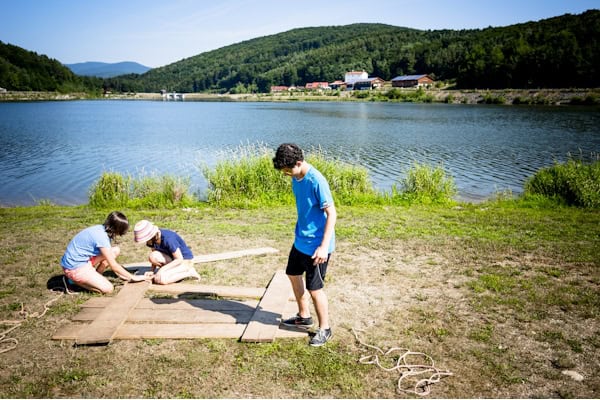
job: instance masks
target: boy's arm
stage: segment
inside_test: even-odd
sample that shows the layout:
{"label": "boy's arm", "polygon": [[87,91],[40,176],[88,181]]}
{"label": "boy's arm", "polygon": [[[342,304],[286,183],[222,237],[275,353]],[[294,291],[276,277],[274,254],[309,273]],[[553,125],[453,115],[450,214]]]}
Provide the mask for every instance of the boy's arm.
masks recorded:
{"label": "boy's arm", "polygon": [[321,243],[312,256],[313,260],[313,265],[320,264],[327,261],[328,255],[329,245],[334,231],[337,218],[337,214],[334,203],[324,209],[324,211],[327,215],[325,228],[323,238]]}

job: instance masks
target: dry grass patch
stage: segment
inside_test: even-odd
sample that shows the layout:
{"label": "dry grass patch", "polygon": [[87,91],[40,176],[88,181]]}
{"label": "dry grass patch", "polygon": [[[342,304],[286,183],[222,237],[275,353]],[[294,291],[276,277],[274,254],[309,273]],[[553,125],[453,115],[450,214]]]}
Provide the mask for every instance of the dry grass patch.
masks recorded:
{"label": "dry grass patch", "polygon": [[[322,397],[375,398],[412,397],[395,391],[398,375],[356,362],[367,350],[356,341],[352,329],[360,330],[361,340],[384,349],[398,346],[429,354],[440,368],[454,373],[433,386],[431,398],[574,397],[597,398],[600,391],[599,261],[590,248],[598,244],[600,215],[592,212],[574,218],[586,233],[579,235],[566,228],[562,236],[566,243],[559,246],[551,224],[547,232],[540,226],[524,220],[526,216],[500,212],[507,238],[494,234],[494,211],[434,210],[400,208],[384,214],[375,209],[342,209],[337,249],[326,280],[335,339],[327,346],[317,349],[307,346],[305,340],[280,340],[270,344],[250,344],[229,340],[125,340],[101,347],[74,347],[71,341],[51,341],[52,334],[78,313],[79,305],[94,295],[85,293],[58,298],[42,318],[30,318],[8,336],[18,338],[18,347],[1,355],[0,362],[0,397],[114,397],[277,398]],[[126,212],[132,223],[145,217],[162,226],[179,231],[197,254],[270,246],[279,249],[279,253],[196,265],[206,283],[264,288],[275,271],[285,267],[295,215],[291,207],[271,210],[199,210],[159,212]],[[19,320],[22,307],[32,316],[58,295],[45,289],[47,279],[60,271],[58,261],[69,239],[81,228],[102,221],[106,214],[81,208],[48,208],[0,210],[0,262],[4,272],[0,278],[0,320]],[[127,238],[122,240],[123,262],[144,261],[147,250]],[[537,232],[522,244],[524,225]],[[584,377],[581,383],[562,372],[575,371]],[[552,213],[544,223],[553,224],[560,216]]]}

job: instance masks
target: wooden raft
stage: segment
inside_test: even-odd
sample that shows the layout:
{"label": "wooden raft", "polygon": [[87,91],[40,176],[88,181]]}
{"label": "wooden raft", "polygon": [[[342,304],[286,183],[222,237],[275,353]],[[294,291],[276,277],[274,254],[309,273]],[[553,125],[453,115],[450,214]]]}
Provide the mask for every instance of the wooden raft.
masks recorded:
{"label": "wooden raft", "polygon": [[[283,316],[296,314],[298,305],[292,299],[291,285],[284,271],[277,271],[266,288],[247,288],[186,283],[178,283],[167,285],[153,285],[148,282],[126,283],[115,297],[93,297],[82,305],[82,309],[73,319],[73,323],[60,328],[51,339],[60,340],[75,340],[76,345],[108,344],[115,339],[152,339],[237,338],[244,342],[271,342],[278,338],[289,338],[306,337],[308,332],[280,327],[280,322]],[[147,290],[179,296],[175,298],[145,298]],[[186,298],[185,297],[216,296],[219,300]],[[222,259],[213,254],[211,260]],[[235,253],[222,253],[230,256]]]}

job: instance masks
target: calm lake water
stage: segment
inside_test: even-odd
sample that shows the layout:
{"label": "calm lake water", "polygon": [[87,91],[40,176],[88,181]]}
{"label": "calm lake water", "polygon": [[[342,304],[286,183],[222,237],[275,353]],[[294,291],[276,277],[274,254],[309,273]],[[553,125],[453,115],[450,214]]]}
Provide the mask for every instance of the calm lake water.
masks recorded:
{"label": "calm lake water", "polygon": [[0,103],[0,138],[2,145],[0,156],[0,206],[33,205],[42,200],[49,200],[57,204],[70,205],[87,203],[88,190],[104,171],[113,171],[138,176],[144,174],[167,174],[191,177],[193,192],[204,195],[208,185],[201,172],[201,165],[211,166],[240,146],[260,144],[274,150],[281,142],[295,142],[307,150],[319,147],[331,156],[367,167],[375,188],[388,191],[393,183],[404,176],[413,161],[443,166],[456,182],[461,200],[474,201],[488,197],[499,191],[510,190],[516,194],[522,193],[523,182],[540,168],[566,159],[569,153],[588,159],[600,151],[600,111],[596,108],[420,104],[315,102],[299,103],[260,103],[113,101],[93,101]]}

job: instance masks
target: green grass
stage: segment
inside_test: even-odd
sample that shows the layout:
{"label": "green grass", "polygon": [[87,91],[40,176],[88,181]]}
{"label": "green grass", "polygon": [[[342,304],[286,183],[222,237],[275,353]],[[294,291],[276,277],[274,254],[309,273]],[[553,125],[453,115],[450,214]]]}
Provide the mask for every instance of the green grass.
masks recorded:
{"label": "green grass", "polygon": [[[90,189],[89,204],[98,209],[118,208],[149,209],[169,209],[198,206],[202,203],[223,208],[255,208],[295,204],[289,179],[272,166],[272,151],[262,144],[241,146],[224,154],[213,169],[205,165],[200,168],[208,183],[207,197],[204,201],[189,193],[190,177],[182,178],[168,175],[132,177],[106,171]],[[390,192],[379,192],[374,189],[366,169],[328,156],[321,148],[307,150],[306,160],[321,172],[328,181],[337,205],[443,204],[449,206],[455,203],[454,197],[457,193],[454,178],[445,171],[442,165],[435,166],[413,162],[398,182],[393,184]],[[579,207],[600,208],[600,160],[588,163],[570,158],[568,162],[540,170],[525,182],[524,195],[520,200],[532,207],[546,207],[556,203]],[[493,200],[513,199],[512,193],[498,193]],[[42,201],[39,205],[52,207],[52,203]]]}
{"label": "green grass", "polygon": [[527,180],[525,186],[525,196],[533,197],[538,196],[549,198],[568,205],[591,208],[600,208],[600,158],[590,163],[586,163],[580,159],[569,158],[566,163],[557,163],[551,167],[541,169],[532,177]]}

